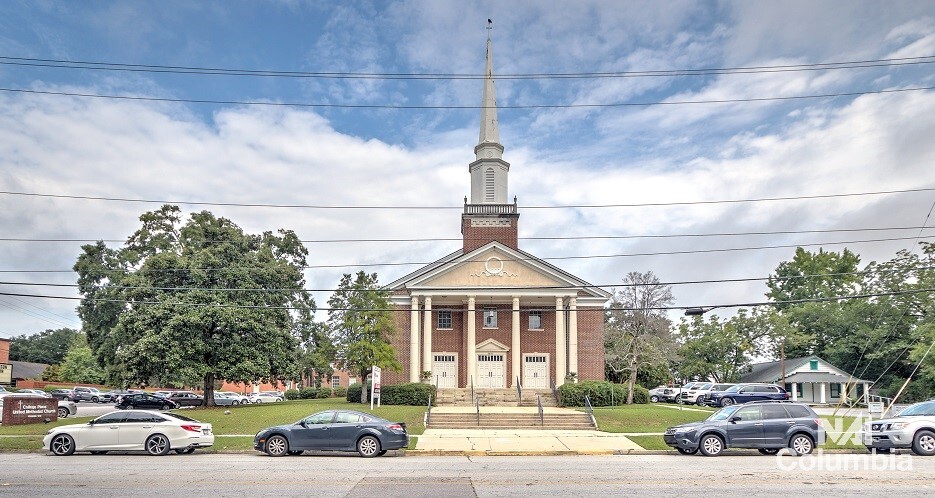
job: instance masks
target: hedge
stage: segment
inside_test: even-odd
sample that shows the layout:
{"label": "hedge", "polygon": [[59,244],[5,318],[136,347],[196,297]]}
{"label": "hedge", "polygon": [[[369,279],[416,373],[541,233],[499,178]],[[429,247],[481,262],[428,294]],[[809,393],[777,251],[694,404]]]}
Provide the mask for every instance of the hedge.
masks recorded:
{"label": "hedge", "polygon": [[[584,381],[576,384],[572,383],[564,384],[559,387],[559,406],[584,406],[586,394],[592,406],[614,406],[626,404],[628,386],[604,381]],[[638,385],[634,388],[633,399],[634,404],[644,404],[649,403],[649,397],[648,390]]]}
{"label": "hedge", "polygon": [[[429,398],[434,399],[435,393],[435,386],[423,383],[408,383],[383,386],[381,390],[381,404],[386,405],[403,405],[418,406],[427,405]],[[353,384],[347,389],[346,400],[349,402],[360,402],[361,384]],[[369,382],[368,384],[365,402],[369,402]]]}
{"label": "hedge", "polygon": [[284,396],[287,400],[294,400],[299,399],[300,392],[296,389],[289,389],[285,391]]}
{"label": "hedge", "polygon": [[347,393],[347,388],[342,387],[338,387],[334,389],[333,390],[333,395],[336,397],[345,397]]}
{"label": "hedge", "polygon": [[300,390],[299,397],[302,399],[316,399],[318,396],[318,389],[314,387],[305,387]]}

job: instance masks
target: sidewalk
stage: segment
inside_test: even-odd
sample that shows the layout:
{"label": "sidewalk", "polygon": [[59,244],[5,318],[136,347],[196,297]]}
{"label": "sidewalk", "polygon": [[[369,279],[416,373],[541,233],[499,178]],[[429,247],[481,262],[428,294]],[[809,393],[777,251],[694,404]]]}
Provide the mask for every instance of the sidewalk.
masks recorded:
{"label": "sidewalk", "polygon": [[536,455],[587,454],[624,454],[632,452],[641,452],[646,451],[624,435],[586,430],[563,430],[559,431],[528,429],[505,430],[500,429],[427,429],[419,438],[415,449],[408,452],[416,454],[451,455]]}

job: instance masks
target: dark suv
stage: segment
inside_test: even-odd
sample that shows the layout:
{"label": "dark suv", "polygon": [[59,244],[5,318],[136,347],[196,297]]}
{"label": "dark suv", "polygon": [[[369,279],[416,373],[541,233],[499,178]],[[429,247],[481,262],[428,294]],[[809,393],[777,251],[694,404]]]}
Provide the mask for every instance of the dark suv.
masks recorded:
{"label": "dark suv", "polygon": [[154,409],[166,411],[171,409],[175,409],[180,406],[174,401],[147,393],[136,393],[125,395],[120,397],[118,403],[114,406],[119,409]]}
{"label": "dark suv", "polygon": [[726,448],[753,448],[766,455],[775,455],[783,448],[789,448],[794,454],[802,455],[811,453],[816,445],[824,444],[826,435],[820,418],[809,406],[801,403],[784,401],[762,401],[725,407],[713,414],[704,421],[685,424],[668,428],[664,435],[664,442],[684,454],[694,454],[699,451],[706,456],[719,456]]}
{"label": "dark suv", "polygon": [[722,407],[754,401],[769,400],[788,400],[790,397],[789,393],[783,388],[772,384],[739,384],[723,391],[711,393],[707,401],[708,404]]}

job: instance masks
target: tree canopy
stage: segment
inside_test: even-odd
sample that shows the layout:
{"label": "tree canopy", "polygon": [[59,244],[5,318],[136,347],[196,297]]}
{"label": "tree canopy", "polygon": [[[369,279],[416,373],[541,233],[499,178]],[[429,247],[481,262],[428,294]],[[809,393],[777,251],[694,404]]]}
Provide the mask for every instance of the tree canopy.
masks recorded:
{"label": "tree canopy", "polygon": [[49,329],[35,334],[12,337],[10,343],[10,359],[14,361],[20,361],[50,364],[58,364],[63,360],[71,345],[80,333],[70,328],[55,329]]}
{"label": "tree canopy", "polygon": [[315,301],[303,290],[307,251],[293,231],[281,229],[275,234],[269,231],[256,235],[246,233],[232,221],[205,211],[193,213],[184,225],[179,207],[168,205],[140,216],[141,226],[120,248],[108,248],[102,241],[84,246],[75,266],[82,300],[78,308],[90,346],[105,368],[108,380],[115,385],[203,385],[207,402],[212,405],[215,380],[246,382],[281,380],[295,373],[297,331],[311,322]]}

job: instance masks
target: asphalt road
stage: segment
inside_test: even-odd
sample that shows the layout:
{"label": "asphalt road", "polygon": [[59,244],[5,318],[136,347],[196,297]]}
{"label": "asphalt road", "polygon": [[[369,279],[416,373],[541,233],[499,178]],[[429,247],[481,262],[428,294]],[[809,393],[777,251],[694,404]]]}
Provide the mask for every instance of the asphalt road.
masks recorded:
{"label": "asphalt road", "polygon": [[21,496],[195,496],[202,495],[237,496],[245,495],[368,497],[402,496],[413,497],[579,496],[612,493],[616,495],[700,495],[708,493],[775,495],[935,495],[935,459],[904,455],[834,454],[799,458],[736,454],[713,458],[697,456],[663,455],[510,457],[462,457],[388,456],[366,460],[355,456],[311,455],[277,458],[254,454],[209,454],[196,452],[192,455],[151,456],[110,454],[101,456],[81,455],[59,457],[38,453],[4,454],[0,485],[0,495]]}

